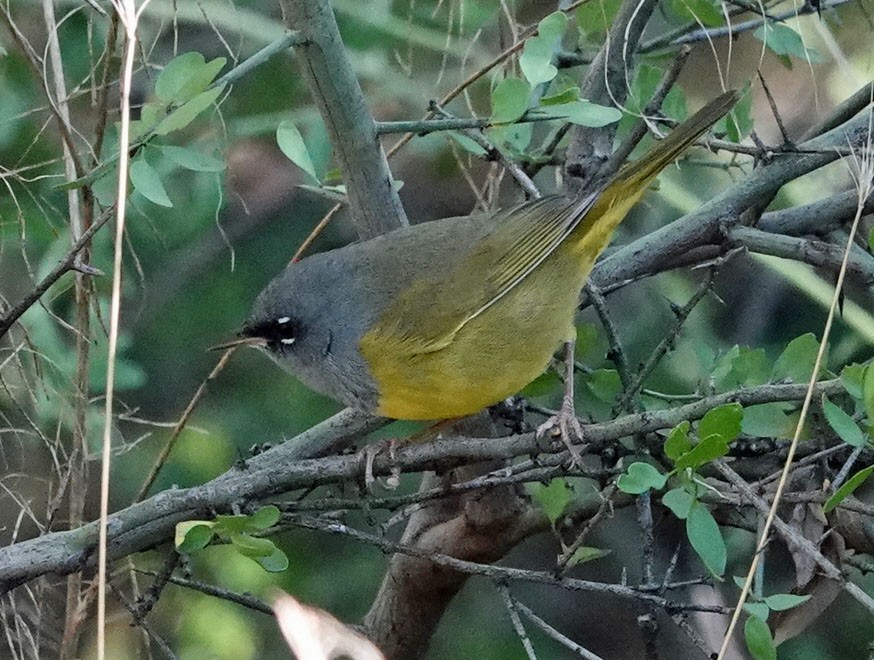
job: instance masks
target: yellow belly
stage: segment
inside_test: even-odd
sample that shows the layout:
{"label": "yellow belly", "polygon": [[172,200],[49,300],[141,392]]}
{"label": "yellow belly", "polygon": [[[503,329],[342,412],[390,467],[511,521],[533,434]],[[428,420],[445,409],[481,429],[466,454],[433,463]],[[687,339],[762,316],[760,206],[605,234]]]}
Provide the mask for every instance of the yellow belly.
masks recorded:
{"label": "yellow belly", "polygon": [[562,258],[555,254],[506,295],[462,327],[447,346],[439,350],[409,356],[371,355],[368,360],[380,393],[377,414],[397,419],[437,419],[463,416],[475,413],[516,393],[542,373],[560,344],[574,337],[573,320],[585,274],[580,272],[577,257]]}

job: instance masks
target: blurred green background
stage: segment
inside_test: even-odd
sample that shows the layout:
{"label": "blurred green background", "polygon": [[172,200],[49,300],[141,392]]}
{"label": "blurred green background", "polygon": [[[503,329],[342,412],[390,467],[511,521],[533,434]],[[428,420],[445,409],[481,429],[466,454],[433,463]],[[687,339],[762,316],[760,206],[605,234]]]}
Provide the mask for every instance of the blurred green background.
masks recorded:
{"label": "blurred green background", "polygon": [[[233,337],[258,291],[281,269],[331,204],[296,185],[310,182],[275,146],[278,122],[290,119],[299,127],[320,172],[332,168],[331,147],[292,53],[276,56],[235,84],[216,112],[202,116],[182,133],[158,142],[185,145],[227,161],[224,173],[184,171],[147,150],[174,206],[164,209],[134,193],[128,223],[118,388],[120,396],[111,508],[129,504],[178,416],[217,360],[206,348]],[[75,367],[72,280],[68,275],[22,317],[21,324],[0,347],[0,420],[3,542],[35,535],[58,481],[72,422],[72,377]],[[337,2],[333,6],[372,111],[378,120],[418,118],[434,99],[507,46],[499,2]],[[0,295],[6,304],[16,301],[63,256],[70,243],[59,141],[38,80],[8,32],[0,31]],[[773,262],[741,254],[721,271],[715,292],[694,311],[672,353],[648,384],[653,389],[674,394],[701,391],[719,355],[737,343],[762,348],[774,359],[790,339],[806,332],[821,333],[826,309],[812,297],[820,280],[806,267],[794,276]],[[250,454],[251,445],[285,441],[338,410],[337,405],[305,389],[259,353],[241,351],[213,383],[151,491],[203,483]],[[379,550],[342,538],[302,530],[284,533],[276,541],[291,559],[287,572],[272,576],[225,545],[199,552],[186,567],[193,578],[264,597],[277,586],[350,622],[361,620],[379,586],[388,559]],[[801,19],[796,24],[823,61],[786,68],[773,54],[765,54],[760,65],[791,134],[797,135],[871,75],[870,25],[864,2]],[[134,97],[147,102],[160,68],[178,53],[195,50],[211,58],[244,59],[283,33],[274,2],[178,3],[154,0],[142,18]],[[150,623],[183,660],[288,657],[271,617],[170,584],[150,616]],[[469,212],[477,200],[461,170],[480,181],[492,166],[472,159],[444,134],[414,139],[392,163],[408,215],[417,222]],[[606,658],[640,658],[634,608],[624,601],[525,585],[513,591],[549,622]],[[487,581],[475,577],[451,606],[432,644],[430,658],[525,658],[499,594]],[[642,362],[674,321],[671,303],[682,304],[693,294],[701,275],[678,271],[628,286],[607,299],[632,365]],[[77,3],[61,1],[59,34],[74,123],[85,137],[94,129],[90,72],[105,44],[108,21]],[[671,167],[659,187],[626,221],[614,242],[622,244],[661,226],[743,176],[739,169]],[[696,45],[679,85],[676,108],[696,107],[720,90],[716,67],[731,62],[731,86],[753,79],[762,51],[762,43],[746,33],[728,48],[724,40]],[[840,598],[828,618],[780,653],[795,660],[861,657],[872,636],[857,607]],[[638,541],[633,509],[624,509],[600,527],[591,544],[610,551],[606,557],[573,570],[575,576],[601,580],[638,579]],[[93,439],[87,519],[95,518],[105,365],[107,309],[111,277],[93,278],[101,313],[94,310],[89,438]],[[837,324],[830,355],[834,366],[869,358],[874,326],[863,309]],[[846,168],[839,163],[783,190],[774,207],[803,204],[848,185]],[[612,368],[602,327],[590,309],[580,315],[581,332],[592,339],[576,356],[588,369]],[[141,637],[115,603],[110,640],[112,658],[140,658]],[[525,541],[506,561],[512,565],[548,568],[560,549],[555,539],[544,536]],[[19,0],[4,10],[42,53],[45,37],[39,2]],[[751,117],[766,144],[779,140],[766,100],[754,84]],[[349,220],[341,213],[312,248],[321,251],[355,239]],[[664,566],[682,532],[674,519],[657,520],[659,562]],[[91,264],[111,273],[111,233],[105,229],[96,236]],[[60,581],[42,589],[45,622],[64,610]],[[515,9],[520,22],[532,22],[556,8],[549,2],[519,2]],[[569,652],[534,630],[531,634],[540,658],[570,658]],[[679,23],[677,7],[666,5],[650,26],[653,37]],[[748,557],[752,538],[742,532],[729,532],[730,556]],[[376,532],[387,515],[351,513],[347,522]],[[469,103],[481,114],[488,114],[487,80],[471,89]],[[701,576],[704,568],[685,550],[677,578]],[[138,568],[158,569],[162,557],[150,552],[134,560]],[[554,168],[545,168],[536,179],[545,191],[556,188]],[[667,59],[654,56],[646,61],[650,81],[657,78]],[[724,625],[715,617],[703,626],[718,640]],[[600,38],[595,28],[581,49],[592,54]],[[116,132],[111,126],[103,153],[115,149]],[[507,183],[499,198],[510,203],[517,193]],[[467,117],[466,101],[457,101],[449,110]],[[83,658],[93,654],[90,631],[83,642]],[[415,490],[417,477],[407,476],[401,489]],[[385,430],[383,435],[406,435],[405,427]],[[19,517],[23,501],[35,515]]]}

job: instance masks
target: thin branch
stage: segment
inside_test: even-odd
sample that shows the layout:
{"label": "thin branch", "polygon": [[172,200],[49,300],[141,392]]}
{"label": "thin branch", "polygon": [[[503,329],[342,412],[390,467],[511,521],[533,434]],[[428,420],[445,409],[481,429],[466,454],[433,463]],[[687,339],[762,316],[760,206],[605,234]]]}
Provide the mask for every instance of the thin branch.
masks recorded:
{"label": "thin branch", "polygon": [[62,259],[36,286],[33,290],[26,295],[0,318],[0,339],[4,336],[15,322],[32,306],[33,306],[46,291],[65,274],[76,269],[75,264],[77,255],[89,246],[91,240],[96,233],[101,228],[114,217],[115,205],[105,211],[81,236]]}
{"label": "thin branch", "polygon": [[661,361],[674,347],[678,337],[688,317],[698,304],[712,289],[718,269],[714,267],[709,269],[708,273],[691,298],[681,307],[673,307],[675,318],[673,327],[659,343],[639,371],[632,384],[626,388],[615,407],[617,411],[629,410],[635,397]]}
{"label": "thin branch", "polygon": [[[488,160],[494,160],[500,163],[530,198],[538,199],[542,196],[534,183],[518,164],[514,163],[510,158],[492,144],[479,129],[467,129],[463,133],[486,151]],[[440,117],[446,119],[454,119],[451,115],[437,105],[432,103],[431,110]]]}
{"label": "thin branch", "polygon": [[366,533],[340,523],[309,518],[298,518],[295,523],[300,527],[344,536],[373,545],[386,552],[398,553],[426,560],[436,565],[450,568],[461,573],[489,578],[499,583],[510,581],[550,585],[568,590],[612,595],[638,602],[648,603],[670,612],[691,611],[720,614],[729,614],[733,608],[716,605],[703,605],[673,601],[639,589],[618,584],[605,583],[558,576],[551,572],[506,567],[463,560],[443,554],[429,552],[407,545],[396,543],[382,537]]}
{"label": "thin branch", "polygon": [[[171,574],[166,581],[171,584],[195,591],[233,603],[261,613],[273,615],[273,610],[267,603],[247,593],[242,594],[201,582],[176,576]],[[155,577],[157,579],[162,579],[161,575],[153,571],[137,570],[138,573]],[[133,615],[137,616],[136,610]]]}
{"label": "thin branch", "polygon": [[[728,231],[727,238],[731,246],[743,246],[752,252],[785,258],[819,267],[825,268],[835,273],[839,272],[844,259],[844,249],[830,243],[770,233],[744,226],[734,226]],[[866,287],[874,287],[874,258],[853,245],[846,266],[848,276]]]}
{"label": "thin branch", "polygon": [[285,34],[252,55],[212,83],[210,88],[234,83],[274,57],[278,54],[285,52],[288,48],[299,45],[303,42],[303,37],[300,32],[293,30],[287,30]]}
{"label": "thin branch", "polygon": [[159,455],[155,460],[134,501],[139,502],[144,498],[167,459],[181,433],[185,428],[187,423],[206,391],[207,386],[222,371],[236,349],[232,348],[225,352],[205,379],[201,382],[172,431]]}
{"label": "thin branch", "polygon": [[509,588],[504,584],[497,584],[498,592],[502,595],[506,608],[509,613],[512,625],[524,648],[529,660],[537,660],[532,643],[525,630],[518,612],[515,601],[510,593]]}
{"label": "thin branch", "polygon": [[532,610],[522,603],[514,599],[514,603],[519,612],[523,614],[543,631],[547,635],[585,660],[604,660],[601,657],[583,647],[561,633],[552,626],[535,614]]}
{"label": "thin branch", "polygon": [[655,115],[660,111],[665,99],[677,80],[691,52],[691,47],[685,46],[680,49],[663,75],[650,100],[642,111],[642,115],[631,129],[629,135],[611,156],[604,167],[603,172],[609,175],[617,171],[623,165],[637,145],[650,130],[650,124],[647,118]]}
{"label": "thin branch", "polygon": [[686,32],[680,36],[673,34],[656,38],[643,44],[640,49],[641,54],[648,54],[666,47],[697,43],[740,34],[757,29],[769,21],[783,22],[789,19],[842,6],[852,0],[826,0],[818,3],[804,3],[775,15],[769,19],[763,18],[758,18],[747,21],[724,26],[709,28],[702,28]]}
{"label": "thin branch", "polygon": [[[817,549],[813,542],[808,539],[781,519],[775,516],[772,520],[773,527],[784,539],[789,546],[802,551],[816,562],[826,577],[840,582],[845,590],[857,600],[865,609],[874,615],[874,598],[863,592],[855,585],[846,581],[840,568],[835,565]],[[712,463],[716,468],[757,510],[762,516],[767,516],[773,508],[773,501],[770,505],[757,495],[752,489],[724,460],[720,459]],[[726,640],[730,635],[726,634]]]}

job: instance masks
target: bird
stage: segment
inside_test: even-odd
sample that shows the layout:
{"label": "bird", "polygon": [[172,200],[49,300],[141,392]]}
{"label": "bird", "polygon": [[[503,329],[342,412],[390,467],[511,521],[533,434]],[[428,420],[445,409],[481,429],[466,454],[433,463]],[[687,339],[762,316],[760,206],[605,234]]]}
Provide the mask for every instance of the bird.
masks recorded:
{"label": "bird", "polygon": [[[626,165],[589,194],[576,197],[553,195],[531,200],[497,212],[447,218],[400,228],[380,236],[303,258],[284,269],[259,294],[236,340],[222,346],[254,345],[312,389],[353,408],[389,418],[408,420],[437,420],[470,415],[515,394],[546,370],[558,348],[572,341],[580,293],[595,262],[628,212],[640,199],[659,173],[733,106],[739,95],[733,90],[720,95],[662,139],[642,157]],[[573,399],[562,407],[572,409]]]}

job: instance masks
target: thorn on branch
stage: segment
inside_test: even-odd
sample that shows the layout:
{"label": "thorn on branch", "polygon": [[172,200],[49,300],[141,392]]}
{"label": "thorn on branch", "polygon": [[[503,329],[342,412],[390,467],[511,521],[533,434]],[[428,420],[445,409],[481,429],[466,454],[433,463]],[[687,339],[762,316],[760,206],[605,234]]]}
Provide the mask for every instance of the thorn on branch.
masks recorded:
{"label": "thorn on branch", "polygon": [[71,267],[71,270],[78,272],[85,275],[97,277],[105,275],[104,271],[83,262],[74,262]]}

